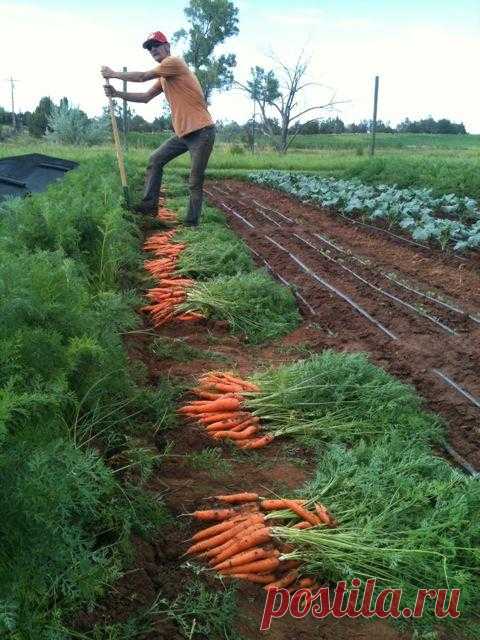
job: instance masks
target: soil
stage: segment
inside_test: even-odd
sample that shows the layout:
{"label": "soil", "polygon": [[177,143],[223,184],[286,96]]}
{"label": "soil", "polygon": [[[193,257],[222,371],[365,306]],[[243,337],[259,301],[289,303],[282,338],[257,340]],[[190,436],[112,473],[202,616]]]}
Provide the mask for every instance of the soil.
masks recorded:
{"label": "soil", "polygon": [[[465,260],[433,250],[429,251],[372,229],[353,224],[328,210],[301,203],[274,190],[241,182],[211,182],[207,187],[208,199],[226,214],[231,225],[256,253],[259,266],[267,263],[273,273],[292,284],[308,305],[304,305],[305,318],[319,328],[312,342],[316,351],[326,347],[369,353],[372,360],[396,376],[414,385],[430,409],[445,418],[450,444],[473,468],[480,470],[480,418],[479,407],[445,382],[435,371],[441,371],[476,399],[480,398],[480,265],[478,258]],[[312,272],[358,304],[379,326],[363,315],[313,277]],[[311,273],[307,273],[285,250],[294,255]],[[446,303],[459,311],[444,308],[438,301]]]}
{"label": "soil", "polygon": [[[185,362],[158,359],[151,354],[152,334],[147,332],[126,336],[126,347],[132,361],[141,361],[148,371],[148,382],[153,387],[166,378],[173,378],[189,389],[201,373],[214,369],[234,369],[244,376],[260,367],[299,359],[307,350],[317,352],[326,348],[367,352],[378,365],[415,386],[430,408],[446,418],[451,443],[468,462],[480,469],[478,410],[431,371],[438,367],[475,396],[480,397],[478,347],[480,326],[465,315],[480,315],[480,271],[473,261],[465,263],[424,250],[338,219],[330,212],[307,206],[271,190],[231,181],[207,185],[210,201],[225,212],[231,225],[256,254],[258,264],[267,259],[273,273],[295,286],[303,301],[304,322],[288,336],[266,346],[249,346],[240,338],[233,338],[222,323],[172,324],[161,329],[159,336],[181,340],[199,351],[199,357]],[[75,623],[76,630],[86,633],[96,625],[125,622],[150,607],[159,598],[169,604],[186,591],[196,575],[182,555],[195,528],[187,514],[209,503],[205,500],[214,494],[252,490],[267,496],[284,496],[305,484],[313,467],[309,452],[290,442],[274,443],[259,452],[244,452],[222,443],[214,443],[198,427],[180,420],[171,429],[146,437],[146,444],[164,452],[167,444],[171,447],[146,487],[164,501],[175,521],[162,529],[152,541],[134,538],[134,556],[127,571],[93,612],[84,612]],[[237,584],[238,608],[233,629],[224,638],[286,640],[412,640],[412,633],[380,620],[325,620],[282,618],[273,622],[270,632],[258,631],[265,601],[264,591],[256,585]],[[422,299],[422,308],[457,333],[453,335],[360,281],[340,265],[415,307],[420,304],[413,294],[383,277],[392,274],[403,283],[457,305],[467,312],[463,316]],[[186,637],[175,620],[164,614],[149,616],[151,631],[135,636],[142,640],[179,640]],[[314,279],[267,237],[281,244],[313,272],[355,300],[368,314],[399,339],[394,339]],[[202,572],[201,581],[216,591],[223,589],[222,582]],[[202,451],[215,447],[215,462],[200,465]],[[227,364],[202,355],[209,350],[223,355]],[[322,254],[295,237],[294,233],[317,246]],[[234,211],[254,225],[253,229],[231,212]],[[337,249],[319,240],[314,233],[335,244]],[[448,634],[439,630],[438,640],[447,640]],[[279,213],[292,219],[289,223]]]}

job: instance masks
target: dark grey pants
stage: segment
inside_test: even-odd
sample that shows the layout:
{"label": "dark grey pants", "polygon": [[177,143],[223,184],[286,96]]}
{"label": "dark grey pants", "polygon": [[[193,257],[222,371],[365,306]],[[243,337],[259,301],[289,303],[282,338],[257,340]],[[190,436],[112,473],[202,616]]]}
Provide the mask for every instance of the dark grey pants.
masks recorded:
{"label": "dark grey pants", "polygon": [[198,224],[202,208],[204,176],[207,165],[215,141],[215,127],[211,126],[199,130],[182,137],[174,136],[168,140],[151,155],[147,169],[145,181],[145,187],[142,202],[146,207],[157,208],[164,166],[173,159],[186,152],[190,152],[192,163],[189,181],[190,199],[185,223],[194,225]]}

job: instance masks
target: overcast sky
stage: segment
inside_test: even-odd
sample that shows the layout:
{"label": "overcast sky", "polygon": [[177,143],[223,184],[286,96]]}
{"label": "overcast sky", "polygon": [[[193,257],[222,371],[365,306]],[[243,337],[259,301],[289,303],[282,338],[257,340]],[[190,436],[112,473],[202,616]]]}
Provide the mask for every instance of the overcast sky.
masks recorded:
{"label": "overcast sky", "polygon": [[[415,119],[430,115],[436,118],[446,117],[457,122],[463,121],[470,133],[480,133],[480,85],[477,72],[480,50],[480,0],[296,0],[233,0],[240,11],[239,35],[229,40],[223,50],[236,53],[238,62],[235,74],[238,81],[245,81],[252,65],[272,67],[271,53],[290,63],[303,48],[310,58],[309,79],[325,85],[305,93],[303,106],[322,103],[334,96],[347,103],[338,106],[338,114],[346,123],[371,118],[374,76],[380,74],[379,118],[395,124],[407,117]],[[10,109],[10,90],[5,78],[16,77],[16,110],[32,110],[42,96],[49,95],[56,102],[64,95],[92,116],[100,113],[105,101],[99,69],[103,63],[118,70],[125,65],[130,71],[153,68],[152,59],[140,46],[148,32],[159,29],[169,35],[186,24],[183,9],[188,1],[128,0],[45,0],[38,2],[24,0],[0,2],[0,105]],[[216,119],[245,121],[251,114],[251,103],[236,89],[213,96],[211,110]],[[161,113],[163,97],[158,97],[147,105],[131,105],[149,121]],[[148,85],[130,84],[130,90],[142,90]]]}

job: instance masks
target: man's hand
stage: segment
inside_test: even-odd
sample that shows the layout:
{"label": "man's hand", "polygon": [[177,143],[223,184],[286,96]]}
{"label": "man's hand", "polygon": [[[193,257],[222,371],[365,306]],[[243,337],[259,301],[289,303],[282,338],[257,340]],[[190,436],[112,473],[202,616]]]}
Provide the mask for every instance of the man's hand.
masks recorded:
{"label": "man's hand", "polygon": [[103,87],[105,91],[106,96],[109,97],[113,98],[117,97],[117,92],[113,86],[105,84]]}
{"label": "man's hand", "polygon": [[117,77],[118,74],[109,67],[107,66],[102,66],[101,68],[101,72],[104,78],[108,78],[108,79]]}

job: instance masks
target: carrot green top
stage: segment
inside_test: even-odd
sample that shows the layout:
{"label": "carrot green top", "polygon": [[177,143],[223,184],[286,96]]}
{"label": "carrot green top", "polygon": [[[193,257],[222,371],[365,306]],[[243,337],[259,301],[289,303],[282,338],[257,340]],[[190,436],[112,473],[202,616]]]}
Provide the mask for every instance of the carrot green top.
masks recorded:
{"label": "carrot green top", "polygon": [[204,127],[212,125],[213,121],[208,111],[204,95],[201,86],[196,77],[189,69],[186,63],[181,58],[170,56],[162,61],[155,70],[159,78],[155,86],[162,89],[171,107],[173,128],[177,136],[181,137]]}

